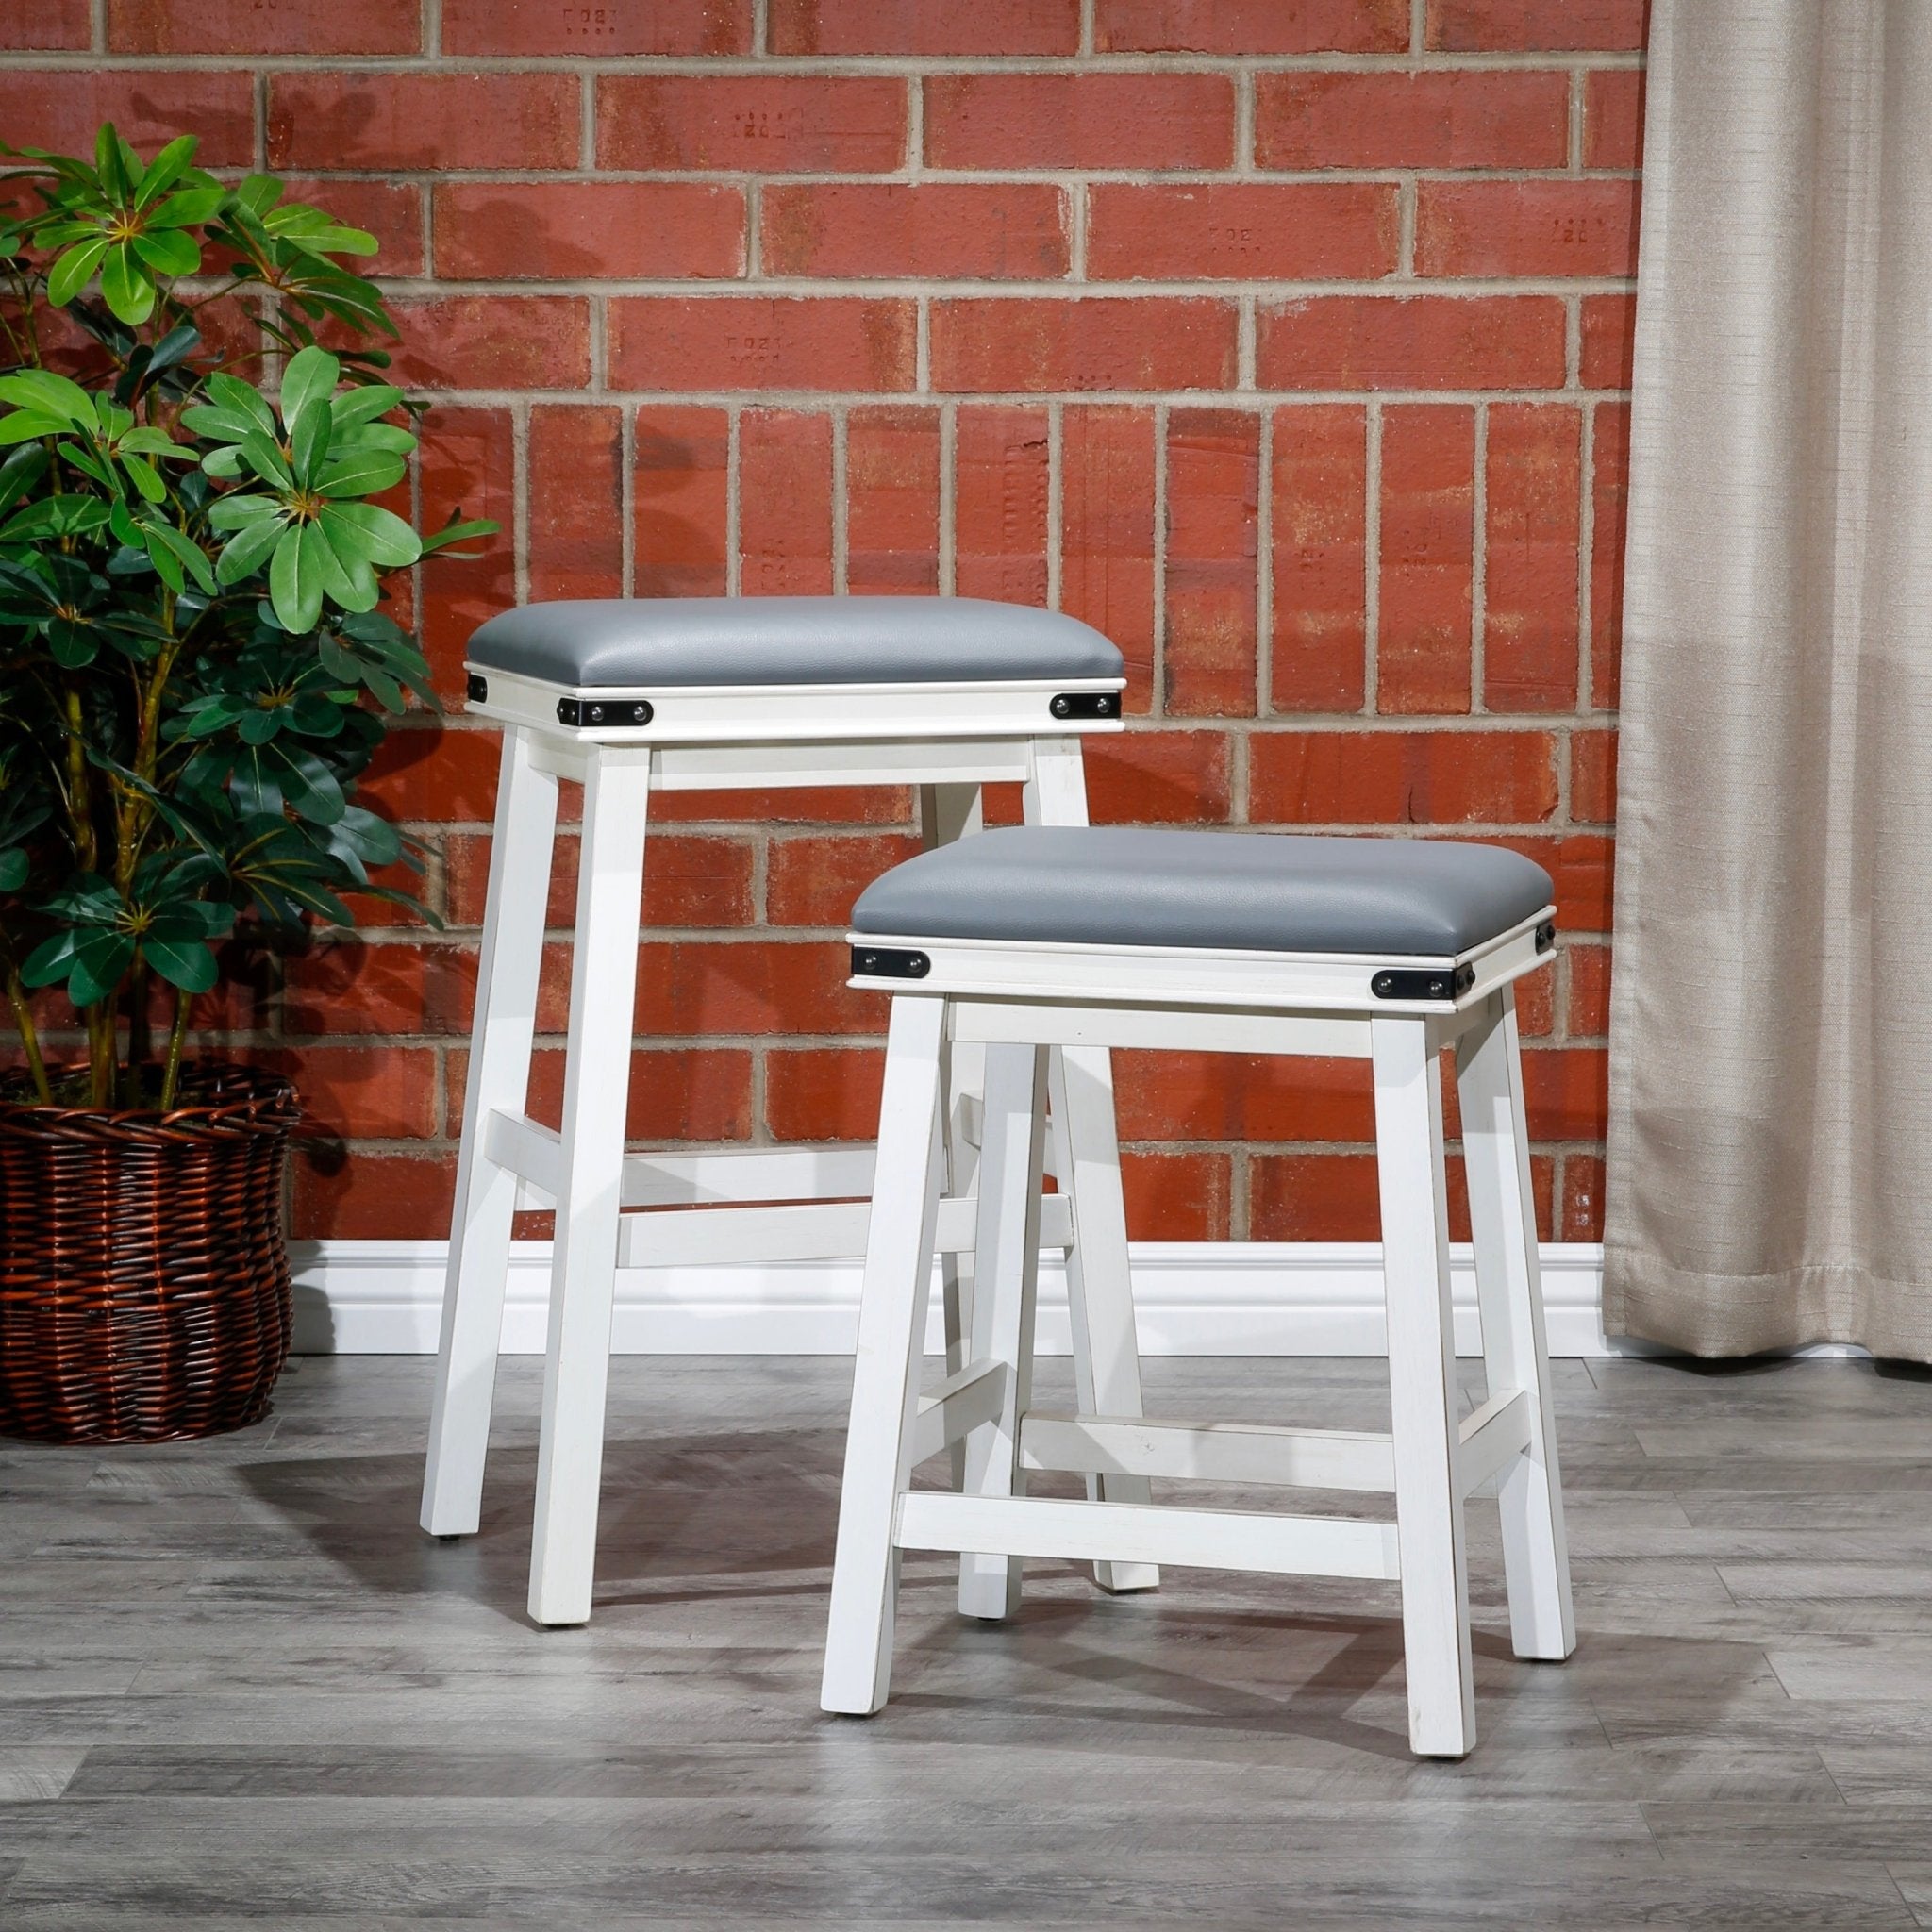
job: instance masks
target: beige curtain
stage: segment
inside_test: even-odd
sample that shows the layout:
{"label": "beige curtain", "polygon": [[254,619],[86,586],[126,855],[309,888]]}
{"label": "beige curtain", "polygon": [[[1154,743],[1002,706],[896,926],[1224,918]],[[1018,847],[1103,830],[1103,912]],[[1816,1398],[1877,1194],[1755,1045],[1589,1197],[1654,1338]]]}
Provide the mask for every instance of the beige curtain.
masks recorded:
{"label": "beige curtain", "polygon": [[1889,1356],[1932,1360],[1932,0],[1655,0],[1651,25],[1626,574],[1605,1310],[1607,1327],[1716,1356],[1843,1340]]}

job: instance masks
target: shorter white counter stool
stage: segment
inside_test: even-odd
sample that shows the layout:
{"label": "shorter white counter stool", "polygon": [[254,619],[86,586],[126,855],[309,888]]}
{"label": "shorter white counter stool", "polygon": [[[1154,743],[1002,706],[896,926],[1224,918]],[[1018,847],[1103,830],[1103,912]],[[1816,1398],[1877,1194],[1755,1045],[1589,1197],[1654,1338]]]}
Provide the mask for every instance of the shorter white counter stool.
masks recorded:
{"label": "shorter white counter stool", "polygon": [[[899,1551],[962,1552],[961,1611],[996,1619],[1018,1607],[1018,1558],[1052,1557],[1401,1580],[1411,1748],[1423,1757],[1462,1757],[1475,1739],[1462,1511],[1468,1494],[1496,1478],[1515,1654],[1560,1660],[1575,1643],[1538,1269],[1513,981],[1545,963],[1556,940],[1550,876],[1522,855],[1479,843],[1029,826],[993,832],[915,858],[873,883],[854,908],[852,985],[892,990],[893,1001],[822,1700],[832,1712],[875,1712],[888,1697]],[[1393,1428],[1386,1435],[1035,1409],[1030,1386],[1047,1051],[1074,1044],[1360,1057],[1373,1062]],[[941,1067],[949,1046],[985,1044],[986,1088],[971,1360],[932,1397],[916,1391],[930,1255],[942,1179]],[[1024,1496],[1023,1473],[1031,1469],[1393,1493],[1394,1522]],[[1450,1305],[1440,1053],[1456,1050],[1488,1398],[1459,1422]],[[963,1436],[965,1481],[948,1491],[912,1489],[912,1466]]]}
{"label": "shorter white counter stool", "polygon": [[[918,786],[928,844],[978,830],[983,783],[1019,781],[1029,824],[1085,824],[1081,737],[1122,729],[1123,659],[1107,638],[1061,613],[972,599],[777,597],[554,602],[505,611],[474,634],[467,657],[470,711],[501,723],[504,739],[421,1524],[439,1538],[477,1531],[514,1207],[557,1208],[529,1603],[538,1624],[581,1624],[591,1612],[615,1271],[619,1265],[829,1259],[863,1252],[874,1171],[870,1148],[782,1146],[626,1157],[625,1140],[648,812],[653,793],[813,786]],[[1139,1405],[1108,1054],[1075,1049],[1054,1056],[1056,1156],[1114,1181],[1086,1189],[1079,1216],[1062,1208],[1048,1234],[1066,1248],[1082,1384],[1130,1408]],[[582,782],[582,824],[560,1133],[525,1114],[560,777]],[[958,1217],[936,1233],[945,1273],[949,1343],[958,1352],[971,1275],[977,1068],[970,1049],[949,1067],[947,1141]],[[1151,1588],[1152,1572],[1114,1567],[1102,1579],[1113,1589]],[[1096,1478],[1102,1493],[1132,1497],[1136,1478]]]}

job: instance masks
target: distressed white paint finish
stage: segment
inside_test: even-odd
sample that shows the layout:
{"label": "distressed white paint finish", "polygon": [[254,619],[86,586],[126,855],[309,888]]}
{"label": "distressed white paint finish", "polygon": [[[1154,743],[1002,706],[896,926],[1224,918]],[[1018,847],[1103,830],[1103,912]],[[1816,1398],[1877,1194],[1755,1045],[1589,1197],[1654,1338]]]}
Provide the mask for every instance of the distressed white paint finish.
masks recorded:
{"label": "distressed white paint finish", "polygon": [[1024,1467],[1078,1473],[1128,1474],[1239,1485],[1275,1485],[1390,1494],[1394,1487],[1392,1440],[1387,1433],[1312,1429],[1212,1421],[1141,1418],[1127,1420],[1100,1416],[1033,1411],[1027,1415],[1021,1437]]}

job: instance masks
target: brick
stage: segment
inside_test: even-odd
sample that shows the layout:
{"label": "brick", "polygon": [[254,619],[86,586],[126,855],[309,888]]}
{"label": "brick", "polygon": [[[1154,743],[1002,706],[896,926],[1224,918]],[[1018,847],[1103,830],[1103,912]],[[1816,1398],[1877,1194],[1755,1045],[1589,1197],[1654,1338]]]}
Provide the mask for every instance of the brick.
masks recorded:
{"label": "brick", "polygon": [[1257,541],[1259,478],[1259,420],[1248,411],[1176,408],[1169,415],[1167,441],[1167,518],[1165,591],[1164,709],[1174,716],[1254,716],[1257,707]]}
{"label": "brick", "polygon": [[1265,168],[1561,168],[1568,157],[1569,76],[1562,72],[1447,71],[1418,73],[1292,72],[1256,75],[1256,142],[1257,164]]}
{"label": "brick", "polygon": [[147,159],[167,142],[185,132],[199,137],[196,164],[208,168],[245,167],[252,161],[254,145],[253,81],[246,72],[13,68],[0,72],[0,123],[12,144],[92,156],[98,125],[108,120]]}
{"label": "brick", "polygon": [[431,192],[436,272],[444,278],[556,280],[724,277],[743,275],[745,267],[745,206],[741,189],[684,182],[461,182],[438,184]]}
{"label": "brick", "polygon": [[908,300],[841,297],[664,297],[614,298],[608,306],[608,362],[612,386],[627,389],[741,390],[909,391],[914,382],[914,308]]}
{"label": "brick", "polygon": [[1524,1052],[1524,1109],[1532,1140],[1539,1141],[1602,1141],[1607,1125],[1607,1067],[1606,1050],[1596,1047],[1561,1048],[1537,1047]]}
{"label": "brick", "polygon": [[933,74],[923,80],[924,159],[930,167],[1013,170],[1222,168],[1233,160],[1234,90],[1224,75],[1156,73]]}
{"label": "brick", "polygon": [[1128,708],[1142,710],[1150,708],[1154,664],[1155,504],[1156,452],[1153,412],[1141,407],[1069,407],[1062,415],[1060,608],[1092,625],[1116,643],[1125,658]]}
{"label": "brick", "polygon": [[268,93],[268,158],[273,167],[387,170],[541,169],[575,168],[580,156],[580,96],[576,77],[559,73],[382,73],[357,70],[343,73],[295,71],[272,75]]}
{"label": "brick", "polygon": [[537,56],[608,58],[658,55],[728,55],[752,52],[752,0],[593,0],[559,5],[558,0],[441,0],[441,45],[445,55],[502,57]]}
{"label": "brick", "polygon": [[1581,442],[1581,415],[1569,406],[1496,404],[1489,411],[1486,483],[1484,699],[1491,711],[1569,712],[1577,704]]}
{"label": "brick", "polygon": [[90,0],[0,0],[0,45],[13,51],[85,50],[90,46],[92,32],[92,11]]}
{"label": "brick", "polygon": [[908,833],[782,837],[770,842],[767,917],[774,926],[846,927],[858,894],[887,871],[922,851],[922,840]]}
{"label": "brick", "polygon": [[1554,970],[1530,973],[1516,982],[1515,989],[1519,1028],[1524,1038],[1548,1038],[1555,1030],[1556,993]]}
{"label": "brick", "polygon": [[476,732],[431,728],[407,722],[391,727],[359,783],[358,802],[376,806],[400,822],[487,822],[492,815],[501,743],[495,731]]}
{"label": "brick", "polygon": [[[655,1047],[632,1051],[625,1132],[627,1141],[661,1144],[668,1142],[727,1142],[750,1138],[752,1119],[752,1055],[745,1049]],[[533,1058],[527,1110],[541,1124],[555,1126],[560,1118],[566,1058],[560,1048],[539,1048]],[[463,1054],[451,1054],[449,1074],[452,1093],[460,1095]],[[520,1229],[527,1237],[540,1231]]]}
{"label": "brick", "polygon": [[637,1031],[652,1037],[731,1034],[796,1036],[808,1034],[883,1033],[889,1002],[884,994],[851,991],[844,984],[849,969],[849,947],[842,941],[758,940],[727,942],[693,941],[645,943],[640,979]]}
{"label": "brick", "polygon": [[1467,390],[1560,387],[1564,379],[1564,312],[1560,300],[1542,296],[1454,297],[1432,295],[1407,298],[1333,296],[1261,304],[1258,319],[1257,380],[1261,388],[1280,390]]}
{"label": "brick", "polygon": [[1574,945],[1565,948],[1564,957],[1568,977],[1567,1030],[1572,1038],[1601,1038],[1608,1032],[1611,950],[1605,945]]}
{"label": "brick", "polygon": [[1251,741],[1250,822],[1315,824],[1539,824],[1552,817],[1557,802],[1554,737],[1545,731],[1374,731],[1257,733]]}
{"label": "brick", "polygon": [[1232,1159],[1226,1153],[1158,1151],[1128,1149],[1121,1157],[1129,1239],[1136,1241],[1224,1241],[1229,1237],[1232,1191]]}
{"label": "brick", "polygon": [[513,431],[509,410],[440,406],[423,419],[420,467],[423,529],[435,530],[457,519],[484,518],[500,524],[499,533],[458,545],[468,556],[434,554],[419,566],[422,601],[418,625],[436,690],[449,699],[466,689],[462,661],[469,636],[482,623],[516,602],[515,541],[516,519]]}
{"label": "brick", "polygon": [[[641,923],[650,928],[728,928],[751,925],[757,918],[751,891],[753,849],[742,838],[666,831],[653,826],[648,837]],[[491,841],[485,833],[451,833],[445,838],[447,914],[452,926],[478,926],[484,918]],[[553,868],[543,916],[546,927],[569,929],[575,921],[579,840],[575,832],[563,832],[556,841]]]}
{"label": "brick", "polygon": [[875,1047],[771,1049],[765,1055],[765,1123],[776,1141],[870,1141],[877,1135],[884,1061],[883,1052]]}
{"label": "brick", "polygon": [[1104,390],[1226,389],[1234,385],[1236,366],[1236,309],[1230,302],[1201,298],[948,298],[933,303],[931,321],[932,383],[941,391],[1081,391]]}
{"label": "brick", "polygon": [[937,411],[923,408],[855,408],[848,415],[846,462],[847,590],[854,594],[934,594],[939,587],[940,441]]}
{"label": "brick", "polygon": [[283,1024],[291,1034],[466,1035],[473,1019],[477,958],[473,946],[402,941],[375,944],[346,941],[317,942],[309,952],[291,956],[286,963]]}
{"label": "brick", "polygon": [[1378,1240],[1380,1220],[1377,1166],[1373,1154],[1294,1154],[1256,1155],[1250,1165],[1249,1233],[1252,1240],[1266,1241],[1358,1241]]}
{"label": "brick", "polygon": [[1632,361],[1634,346],[1635,298],[1624,293],[1585,296],[1580,305],[1580,378],[1584,387],[1628,390],[1632,383]]}
{"label": "brick", "polygon": [[763,175],[793,173],[881,173],[900,168],[906,153],[908,90],[903,79],[809,75],[601,75],[595,89],[597,164],[604,168],[670,170],[738,170]]}
{"label": "brick", "polygon": [[300,1147],[292,1166],[293,1189],[290,1233],[295,1239],[418,1240],[449,1227],[453,1208],[456,1165],[453,1152],[412,1156],[325,1144]]}
{"label": "brick", "polygon": [[1274,279],[1366,279],[1388,275],[1396,268],[1399,226],[1398,192],[1391,183],[1247,183],[1230,182],[1161,185],[1094,184],[1089,191],[1088,275],[1094,280]]}
{"label": "brick", "polygon": [[1274,414],[1271,523],[1273,570],[1272,705],[1282,711],[1356,711],[1365,703],[1366,410],[1357,406],[1286,406]]}
{"label": "brick", "polygon": [[390,0],[107,0],[107,44],[111,53],[154,56],[219,54],[407,55],[422,51],[421,19],[418,8]]}
{"label": "brick", "polygon": [[1461,713],[1470,709],[1473,620],[1474,411],[1463,406],[1391,406],[1384,413],[1382,438],[1377,709],[1384,713]]}
{"label": "brick", "polygon": [[963,406],[957,411],[954,459],[955,587],[958,594],[1041,607],[1048,601],[1047,547],[1049,499],[1049,431],[1045,410],[1032,407]]}
{"label": "brick", "polygon": [[1643,73],[1637,69],[1594,70],[1585,75],[1584,112],[1584,166],[1593,169],[1635,170],[1641,168],[1643,128]]}
{"label": "brick", "polygon": [[862,7],[848,0],[771,0],[770,50],[777,55],[993,55],[1005,57],[1074,55],[1080,47],[1080,0],[869,0]]}
{"label": "brick", "polygon": [[635,426],[633,483],[634,519],[633,568],[638,596],[721,595],[728,585],[728,478],[730,459],[730,421],[724,408],[693,406],[648,405],[638,410]]}
{"label": "brick", "polygon": [[781,276],[1045,279],[1065,275],[1068,266],[1067,217],[1060,189],[1041,183],[839,183],[773,184],[763,192],[761,245],[764,272]]}
{"label": "brick", "polygon": [[1203,52],[1222,55],[1404,52],[1409,45],[1408,0],[1096,0],[1094,46],[1101,52]]}
{"label": "brick", "polygon": [[1228,736],[1214,729],[1167,731],[1135,730],[1121,736],[1089,737],[1083,748],[1091,814],[1095,823],[1191,824],[1226,824],[1231,818],[1231,755]]}
{"label": "brick", "polygon": [[1593,414],[1593,511],[1591,568],[1591,703],[1599,708],[1613,709],[1618,702],[1629,457],[1629,412],[1627,405],[1598,406]]}
{"label": "brick", "polygon": [[1447,276],[1626,276],[1635,275],[1637,191],[1634,181],[1572,178],[1568,180],[1502,181],[1424,180],[1418,184],[1415,260],[1418,275]]}
{"label": "brick", "polygon": [[653,823],[709,823],[760,826],[856,824],[902,826],[909,822],[912,814],[911,794],[906,787],[777,787],[741,791],[657,794],[652,805]]}
{"label": "brick", "polygon": [[1503,52],[1640,49],[1643,48],[1648,0],[1428,0],[1424,45],[1431,50]]}
{"label": "brick", "polygon": [[741,419],[741,579],[743,595],[829,594],[833,587],[831,484],[832,429],[829,416],[794,411],[750,410]]}
{"label": "brick", "polygon": [[528,564],[530,599],[612,598],[623,595],[623,491],[621,412],[614,408],[539,406],[530,410],[528,429]]}
{"label": "brick", "polygon": [[305,1133],[372,1139],[426,1139],[436,1133],[440,1110],[437,1055],[429,1048],[391,1044],[378,1047],[321,1045],[251,1050],[250,1058],[270,1071],[281,1073],[295,1083],[303,1108]]}
{"label": "brick", "polygon": [[1361,1059],[1134,1050],[1114,1053],[1116,1104],[1120,1135],[1126,1141],[1231,1141],[1363,1142],[1374,1139],[1373,1092],[1367,1062]]}
{"label": "brick", "polygon": [[1566,933],[1608,932],[1612,914],[1614,858],[1614,840],[1600,833],[1580,832],[1552,837],[1507,836],[1499,841],[1535,859],[1551,874],[1556,885],[1558,927]]}
{"label": "brick", "polygon": [[341,178],[313,179],[284,176],[285,199],[320,207],[342,223],[365,229],[377,239],[379,255],[351,263],[365,272],[390,276],[419,275],[424,270],[423,190],[414,183]]}
{"label": "brick", "polygon": [[1562,1216],[1559,1239],[1568,1241],[1593,1241],[1602,1240],[1604,1225],[1605,1163],[1601,1157],[1573,1153],[1564,1157],[1562,1183]]}
{"label": "brick", "polygon": [[1570,817],[1577,823],[1607,824],[1615,819],[1617,735],[1615,730],[1574,730],[1570,736],[1571,773]]}
{"label": "brick", "polygon": [[589,305],[582,297],[492,294],[391,300],[391,307],[402,334],[391,369],[394,381],[414,389],[563,390],[584,388],[590,381]]}

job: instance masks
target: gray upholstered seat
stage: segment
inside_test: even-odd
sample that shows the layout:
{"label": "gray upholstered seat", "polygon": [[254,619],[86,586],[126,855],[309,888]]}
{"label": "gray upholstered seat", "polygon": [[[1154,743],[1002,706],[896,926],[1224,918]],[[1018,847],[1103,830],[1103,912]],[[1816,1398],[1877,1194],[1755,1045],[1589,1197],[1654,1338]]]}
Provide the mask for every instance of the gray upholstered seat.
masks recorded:
{"label": "gray upholstered seat", "polygon": [[1457,956],[1516,926],[1552,904],[1554,883],[1541,866],[1511,850],[1483,843],[1202,831],[1030,826],[977,834],[912,858],[875,880],[858,900],[851,923],[859,933],[887,936],[1397,956]]}
{"label": "gray upholstered seat", "polygon": [[1103,636],[1076,619],[1042,609],[976,599],[906,597],[757,597],[555,601],[508,609],[482,625],[471,640],[467,658],[477,666],[576,688],[1118,678],[1124,670],[1120,651]]}

